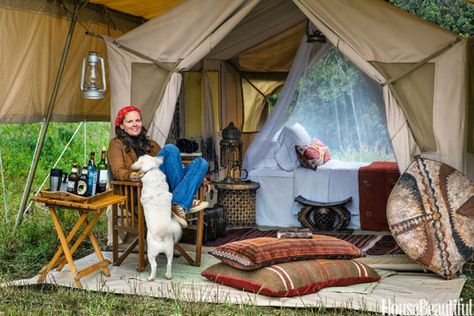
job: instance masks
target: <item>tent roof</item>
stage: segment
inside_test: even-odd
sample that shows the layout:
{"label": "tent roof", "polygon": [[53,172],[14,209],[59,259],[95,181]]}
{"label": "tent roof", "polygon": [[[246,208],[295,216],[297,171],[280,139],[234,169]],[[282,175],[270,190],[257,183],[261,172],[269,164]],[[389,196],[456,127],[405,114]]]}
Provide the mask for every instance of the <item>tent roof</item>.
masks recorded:
{"label": "tent roof", "polygon": [[[186,0],[142,0],[138,1],[134,0],[91,0],[88,2],[92,3],[104,5],[104,6],[124,13],[144,18],[148,20],[156,17],[164,13],[185,1]],[[466,0],[471,3],[474,3],[474,0]]]}
{"label": "tent roof", "polygon": [[88,2],[92,3],[104,5],[104,6],[124,13],[136,16],[142,17],[148,20],[158,16],[166,12],[176,6],[182,3],[185,0],[143,0],[139,1],[133,0],[91,0]]}

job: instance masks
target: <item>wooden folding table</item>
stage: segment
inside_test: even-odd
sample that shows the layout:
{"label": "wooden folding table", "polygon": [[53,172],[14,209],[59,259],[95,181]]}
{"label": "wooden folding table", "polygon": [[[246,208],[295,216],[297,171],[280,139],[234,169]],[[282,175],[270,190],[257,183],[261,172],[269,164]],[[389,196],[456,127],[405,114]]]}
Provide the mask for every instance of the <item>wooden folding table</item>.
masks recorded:
{"label": "wooden folding table", "polygon": [[[80,280],[81,278],[101,269],[106,277],[110,275],[108,267],[110,261],[104,258],[96,238],[92,230],[102,214],[106,211],[107,207],[122,203],[126,200],[126,196],[114,195],[111,190],[90,198],[83,198],[69,194],[65,192],[53,192],[43,191],[41,195],[33,197],[32,200],[38,202],[43,203],[49,208],[50,214],[60,241],[60,246],[55,254],[49,263],[41,269],[38,282],[43,282],[50,271],[54,268],[59,271],[63,268],[65,264],[68,264],[76,285],[82,287]],[[76,268],[73,258],[74,253],[82,242],[87,237],[89,237],[99,262],[83,269],[79,271]],[[78,211],[79,217],[72,229],[66,237],[55,208],[64,208]],[[73,238],[84,224],[83,230],[72,245]],[[92,218],[88,220],[90,214]]]}

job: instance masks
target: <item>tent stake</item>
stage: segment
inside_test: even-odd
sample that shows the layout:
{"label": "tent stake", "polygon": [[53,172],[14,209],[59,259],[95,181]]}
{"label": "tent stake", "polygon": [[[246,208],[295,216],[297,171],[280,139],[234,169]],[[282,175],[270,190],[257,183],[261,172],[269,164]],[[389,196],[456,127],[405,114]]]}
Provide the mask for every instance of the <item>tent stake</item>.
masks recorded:
{"label": "tent stake", "polygon": [[60,65],[56,78],[55,84],[53,89],[48,107],[45,125],[41,132],[37,150],[36,149],[32,167],[30,170],[25,188],[23,194],[21,203],[16,218],[15,227],[21,224],[25,207],[30,193],[33,180],[39,159],[40,154],[42,149],[49,124],[51,118],[63,72],[73,35],[79,12],[89,1],[85,1],[81,3],[75,2],[74,11],[66,40],[62,54]]}

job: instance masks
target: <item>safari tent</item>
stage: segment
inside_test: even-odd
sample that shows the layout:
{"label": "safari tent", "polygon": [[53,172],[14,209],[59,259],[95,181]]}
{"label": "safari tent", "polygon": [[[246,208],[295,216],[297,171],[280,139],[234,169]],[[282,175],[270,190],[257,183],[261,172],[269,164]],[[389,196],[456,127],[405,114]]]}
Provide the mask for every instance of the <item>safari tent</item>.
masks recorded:
{"label": "safari tent", "polygon": [[[210,138],[217,144],[222,129],[233,121],[242,131],[246,147],[245,166],[262,184],[257,199],[257,224],[277,223],[286,226],[298,225],[294,214],[281,212],[292,207],[294,188],[298,175],[306,177],[307,172],[277,170],[273,145],[284,124],[280,120],[292,101],[288,91],[295,88],[295,82],[304,71],[305,63],[328,48],[321,44],[307,43],[308,28],[318,28],[332,46],[336,48],[383,91],[383,101],[389,137],[399,169],[403,171],[417,154],[449,164],[474,179],[474,39],[460,37],[397,8],[382,0],[128,0],[0,0],[0,123],[44,122],[43,138],[49,121],[113,121],[118,108],[130,103],[141,107],[150,136],[162,144],[168,139],[177,108],[183,117],[180,136]],[[423,302],[450,304],[459,298],[465,279],[443,280],[431,274],[400,273],[388,278],[388,271],[377,287],[348,288],[289,298],[271,298],[244,293],[240,290],[204,282],[200,272],[217,260],[205,253],[202,270],[190,266],[181,258],[176,260],[179,287],[167,279],[149,283],[135,268],[136,255],[132,253],[127,261],[111,268],[111,278],[90,274],[86,288],[98,291],[106,290],[118,293],[148,295],[182,300],[293,307],[338,307],[380,311],[381,299],[414,305]],[[82,60],[91,49],[107,58],[108,88],[106,98],[94,101],[82,99],[79,88]],[[71,287],[70,270],[53,271],[47,282]],[[394,264],[406,270],[421,272],[424,267],[402,259]],[[272,112],[268,111],[266,100],[280,87],[282,93]],[[390,235],[373,235],[365,246],[372,249]],[[77,261],[78,266],[85,267],[97,260],[94,254]],[[16,284],[37,284],[37,276],[28,280],[20,280]],[[392,261],[388,266],[378,263],[380,268],[393,269]],[[265,189],[275,186],[278,192]],[[108,252],[109,262],[115,259]],[[341,180],[348,181],[344,173]]]}
{"label": "safari tent", "polygon": [[[186,1],[181,5],[109,43],[109,67],[112,92],[111,107],[113,112],[123,104],[136,103],[156,113],[150,129],[152,135],[163,143],[168,132],[180,87],[181,73],[190,69],[200,62],[204,65],[203,71],[215,71],[223,68],[211,65],[237,58],[251,48],[274,37],[308,19],[345,55],[371,78],[383,85],[389,131],[396,158],[401,170],[407,167],[412,156],[418,152],[451,165],[466,173],[472,157],[468,158],[473,139],[472,121],[468,121],[468,63],[473,40],[463,39],[381,1],[230,1],[226,2],[206,1]],[[228,97],[232,90],[239,91],[226,83],[220,90],[220,104],[228,113],[230,108],[235,108],[236,117],[228,117],[225,121],[236,120],[241,126],[243,118],[238,116],[239,104],[232,104]],[[148,88],[143,83],[143,72],[155,70],[157,84]],[[120,48],[121,45],[162,63],[167,63],[171,69],[167,69]],[[159,94],[159,87],[167,86],[158,104],[153,94]],[[254,65],[243,65],[248,70],[254,71],[263,64],[259,62]],[[272,60],[273,55],[261,56],[262,60]],[[268,49],[268,54],[277,50]],[[135,83],[134,77],[138,79],[140,84]]]}
{"label": "safari tent", "polygon": [[[389,135],[399,169],[404,170],[416,154],[444,162],[473,177],[474,124],[473,113],[474,107],[473,38],[462,38],[380,0],[345,1],[275,0],[197,0],[136,3],[99,0],[92,1],[79,12],[79,22],[73,31],[65,65],[59,72],[61,50],[71,23],[74,7],[71,1],[0,1],[2,31],[0,96],[1,104],[0,122],[13,123],[40,121],[49,117],[56,121],[101,120],[108,121],[123,104],[134,104],[143,108],[145,123],[149,128],[150,136],[162,144],[166,141],[178,101],[185,104],[188,129],[200,127],[196,134],[218,140],[219,133],[231,120],[242,129],[253,132],[263,127],[262,132],[243,135],[249,145],[245,163],[250,170],[262,158],[261,149],[250,144],[255,135],[256,144],[266,144],[276,131],[272,116],[265,118],[265,98],[284,82],[305,31],[307,20],[323,33],[327,40],[368,76],[382,86]],[[102,101],[88,101],[81,98],[78,84],[82,59],[91,49],[108,57],[109,94]],[[242,72],[256,75],[260,81],[257,91],[242,87]],[[145,23],[138,18],[131,18],[118,11],[152,18]],[[63,71],[60,85],[54,77]],[[182,87],[191,89],[183,97]],[[49,94],[57,85],[57,94]],[[98,36],[86,36],[85,31]]]}

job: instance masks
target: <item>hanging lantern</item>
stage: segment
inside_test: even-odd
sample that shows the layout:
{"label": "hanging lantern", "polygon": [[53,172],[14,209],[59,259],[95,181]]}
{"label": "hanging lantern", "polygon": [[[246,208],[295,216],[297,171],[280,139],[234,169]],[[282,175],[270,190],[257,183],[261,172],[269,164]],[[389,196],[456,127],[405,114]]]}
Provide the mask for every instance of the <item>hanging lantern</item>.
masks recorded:
{"label": "hanging lantern", "polygon": [[90,99],[100,99],[104,98],[106,89],[105,69],[104,64],[104,59],[95,52],[94,51],[90,51],[87,57],[84,58],[83,62],[81,78],[81,85],[80,85],[83,96],[83,98]]}
{"label": "hanging lantern", "polygon": [[235,126],[233,122],[230,122],[228,126],[222,130],[222,138],[220,142],[220,161],[221,167],[226,168],[225,177],[223,181],[229,183],[236,182],[240,182],[240,178],[242,162],[242,148],[241,133],[239,129]]}

